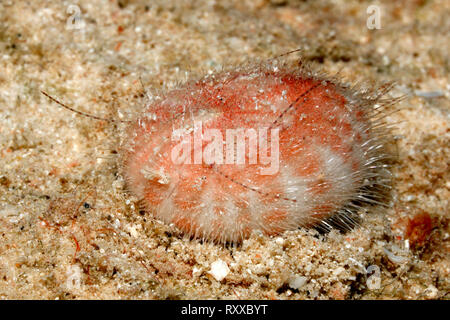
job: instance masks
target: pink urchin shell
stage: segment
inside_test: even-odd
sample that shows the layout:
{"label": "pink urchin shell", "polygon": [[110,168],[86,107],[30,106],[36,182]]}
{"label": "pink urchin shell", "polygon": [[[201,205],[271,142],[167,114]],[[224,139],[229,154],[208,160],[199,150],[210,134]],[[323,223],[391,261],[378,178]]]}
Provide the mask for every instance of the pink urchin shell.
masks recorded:
{"label": "pink urchin shell", "polygon": [[[303,68],[294,70],[275,62],[224,71],[189,82],[165,94],[162,98],[148,106],[142,116],[129,127],[127,137],[123,143],[123,173],[130,191],[143,201],[145,209],[155,217],[176,227],[189,236],[220,242],[238,242],[248,237],[255,229],[271,236],[303,226],[312,226],[347,209],[353,201],[367,198],[363,192],[380,167],[379,161],[384,158],[383,144],[372,106],[380,97],[367,97]],[[261,174],[262,163],[251,163],[249,154],[245,154],[245,164],[201,163],[173,163],[171,154],[177,142],[172,139],[174,130],[182,128],[186,139],[191,139],[188,135],[193,132],[196,120],[202,122],[201,135],[210,129],[219,130],[225,138],[226,129],[265,128],[278,130],[279,140],[278,172],[271,174]],[[204,152],[208,144],[204,142],[195,145],[190,156],[195,157],[196,148]]]}

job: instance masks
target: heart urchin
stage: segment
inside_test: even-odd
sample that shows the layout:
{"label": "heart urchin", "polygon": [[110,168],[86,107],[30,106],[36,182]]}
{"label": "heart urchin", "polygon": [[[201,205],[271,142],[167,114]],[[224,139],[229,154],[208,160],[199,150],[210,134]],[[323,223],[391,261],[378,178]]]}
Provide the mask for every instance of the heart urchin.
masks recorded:
{"label": "heart urchin", "polygon": [[389,135],[383,120],[385,104],[393,102],[382,98],[386,88],[369,92],[342,85],[334,78],[328,78],[304,68],[290,68],[275,61],[267,63],[231,69],[207,76],[197,81],[190,81],[154,100],[140,117],[129,126],[127,135],[122,144],[122,173],[126,180],[129,190],[141,200],[146,210],[158,219],[175,226],[188,236],[221,242],[238,242],[248,237],[254,229],[270,235],[304,226],[320,225],[327,228],[331,224],[350,227],[353,221],[348,215],[357,212],[363,203],[385,203],[383,191],[389,180],[389,173],[386,169],[387,154],[385,148]]}

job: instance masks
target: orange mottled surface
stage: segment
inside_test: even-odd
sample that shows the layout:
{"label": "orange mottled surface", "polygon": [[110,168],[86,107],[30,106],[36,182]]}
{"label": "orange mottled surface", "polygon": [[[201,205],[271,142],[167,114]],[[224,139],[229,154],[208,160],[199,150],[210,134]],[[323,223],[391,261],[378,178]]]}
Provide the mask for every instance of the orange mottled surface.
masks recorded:
{"label": "orange mottled surface", "polygon": [[[270,65],[243,70],[234,70],[210,76],[176,89],[148,107],[144,116],[135,123],[130,130],[129,138],[124,145],[125,173],[130,190],[143,200],[147,210],[163,221],[174,224],[188,235],[220,241],[239,241],[247,237],[252,230],[258,229],[267,234],[275,234],[304,225],[313,224],[327,217],[353,198],[365,175],[364,166],[368,162],[371,132],[365,109],[347,98],[349,93],[334,82],[316,78],[302,70],[292,70]],[[241,131],[237,135],[243,137],[245,145],[244,163],[232,163],[225,161],[229,140],[226,139],[229,129]],[[208,162],[205,155],[213,140],[195,141],[196,137],[204,137],[209,130],[217,130],[223,138],[223,146],[220,151],[223,161]],[[266,128],[268,152],[263,152],[259,144],[256,157],[252,160],[250,134],[243,130],[252,129],[259,134],[259,130]],[[277,163],[263,164],[262,157],[274,154],[275,142],[279,150],[279,158],[273,158]],[[239,152],[233,148],[239,137],[234,137],[232,149],[236,161]],[[272,165],[278,168],[267,173],[262,170]],[[173,161],[174,151],[184,161]],[[187,152],[179,146],[181,140],[187,148]],[[182,130],[175,140],[173,133]],[[273,130],[277,131],[277,136],[272,136]],[[200,158],[195,154],[200,150]]]}

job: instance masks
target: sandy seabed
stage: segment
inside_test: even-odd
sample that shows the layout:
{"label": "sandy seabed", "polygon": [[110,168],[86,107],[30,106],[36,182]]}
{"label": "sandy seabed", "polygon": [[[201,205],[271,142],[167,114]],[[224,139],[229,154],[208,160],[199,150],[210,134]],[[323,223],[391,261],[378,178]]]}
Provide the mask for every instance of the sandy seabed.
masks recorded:
{"label": "sandy seabed", "polygon": [[[241,1],[122,1],[0,1],[0,299],[294,299],[449,299],[449,188],[449,95],[449,61],[450,3],[446,1],[379,1],[375,3],[381,10],[381,29],[369,30],[366,26],[368,1]],[[303,229],[269,237],[255,233],[238,247],[228,247],[186,239],[173,228],[156,221],[140,210],[135,199],[124,191],[124,183],[118,172],[116,152],[123,127],[82,117],[60,108],[41,95],[41,89],[82,110],[105,117],[135,115],[143,106],[141,81],[150,94],[173,87],[178,83],[224,66],[243,63],[249,60],[269,58],[302,47],[302,61],[312,63],[330,74],[339,72],[347,82],[368,84],[395,81],[391,97],[406,96],[386,118],[388,124],[395,124],[393,144],[397,154],[392,195],[387,207],[369,207],[362,211],[361,225],[344,234],[334,231],[325,235]],[[219,282],[212,264],[225,270],[226,276]]]}

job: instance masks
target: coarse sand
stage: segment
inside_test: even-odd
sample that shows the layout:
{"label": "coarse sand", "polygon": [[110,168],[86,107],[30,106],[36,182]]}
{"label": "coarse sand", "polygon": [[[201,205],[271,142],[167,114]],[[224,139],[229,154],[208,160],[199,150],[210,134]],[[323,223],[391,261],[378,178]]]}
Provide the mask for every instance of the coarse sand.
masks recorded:
{"label": "coarse sand", "polygon": [[[0,299],[394,299],[449,299],[449,201],[450,195],[449,70],[450,2],[445,0],[427,1],[379,1],[381,29],[369,30],[366,23],[371,1],[291,1],[287,0],[181,1],[0,1]],[[123,129],[123,124],[112,124],[83,117],[59,107],[41,94],[42,89],[77,109],[101,116],[124,119],[141,111],[148,95],[155,95],[186,80],[227,66],[257,59],[261,61],[297,48],[303,49],[285,58],[310,63],[330,74],[338,73],[347,82],[369,87],[376,83],[396,82],[388,97],[406,97],[387,111],[386,122],[394,126],[392,148],[396,155],[393,177],[392,196],[385,207],[368,206],[361,211],[361,224],[350,232],[321,234],[314,230],[301,229],[270,237],[255,233],[240,245],[228,247],[185,238],[174,228],[153,219],[139,208],[137,200],[126,192],[123,179],[118,173],[117,148]]]}

